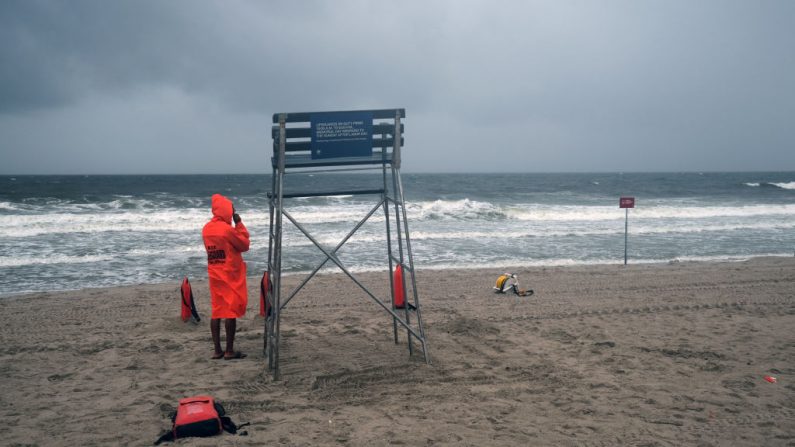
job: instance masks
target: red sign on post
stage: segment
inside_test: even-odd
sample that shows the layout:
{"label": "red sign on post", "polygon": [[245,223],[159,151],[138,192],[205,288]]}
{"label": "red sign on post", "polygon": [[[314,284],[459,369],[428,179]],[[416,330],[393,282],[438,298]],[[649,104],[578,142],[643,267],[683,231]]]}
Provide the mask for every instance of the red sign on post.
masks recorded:
{"label": "red sign on post", "polygon": [[635,198],[633,197],[620,197],[620,203],[619,201],[620,208],[634,208],[635,202]]}

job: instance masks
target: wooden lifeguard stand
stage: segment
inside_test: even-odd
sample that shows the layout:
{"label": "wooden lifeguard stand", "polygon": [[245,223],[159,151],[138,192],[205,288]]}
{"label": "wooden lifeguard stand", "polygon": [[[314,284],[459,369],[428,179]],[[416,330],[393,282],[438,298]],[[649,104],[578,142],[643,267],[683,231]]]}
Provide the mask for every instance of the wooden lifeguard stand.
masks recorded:
{"label": "wooden lifeguard stand", "polygon": [[[279,379],[279,353],[281,313],[285,306],[329,260],[336,265],[392,318],[395,343],[398,343],[398,325],[406,330],[409,354],[413,355],[413,339],[419,341],[425,361],[429,364],[428,347],[423,327],[400,172],[404,125],[401,121],[405,116],[405,109],[367,110],[300,113],[278,113],[273,115],[273,128],[272,187],[269,195],[270,223],[268,274],[273,289],[267,296],[270,313],[265,319],[264,350],[274,379]],[[291,215],[286,206],[292,198],[318,197],[335,195],[374,196],[374,205],[335,247],[324,247]],[[383,211],[386,223],[385,240],[388,255],[385,264],[389,273],[391,304],[379,298],[364,286],[339,259],[335,253],[378,211]],[[293,290],[284,298],[281,279],[282,258],[283,216],[287,219],[325,255],[325,259]],[[284,191],[285,177],[291,173],[342,172],[365,169],[382,170],[382,181],[376,188],[356,190],[321,190],[294,192]],[[402,310],[395,307],[393,272],[398,265],[404,273],[399,287],[404,291],[405,301]],[[390,225],[392,219],[395,223],[395,231]]]}

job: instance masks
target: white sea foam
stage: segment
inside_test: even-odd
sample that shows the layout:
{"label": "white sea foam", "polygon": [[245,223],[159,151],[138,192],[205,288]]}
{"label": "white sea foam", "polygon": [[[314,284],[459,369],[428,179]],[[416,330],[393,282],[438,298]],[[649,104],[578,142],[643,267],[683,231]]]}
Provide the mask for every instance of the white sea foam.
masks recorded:
{"label": "white sea foam", "polygon": [[623,219],[624,215],[617,207],[599,206],[571,206],[529,205],[525,206],[517,205],[506,209],[505,214],[511,219],[526,221],[594,221]]}
{"label": "white sea foam", "polygon": [[[783,216],[795,216],[795,204],[773,205],[765,205],[738,206],[734,207],[728,206],[683,207],[663,206],[645,207],[641,206],[630,210],[630,219],[698,219],[726,217]],[[510,218],[529,221],[594,221],[624,219],[624,212],[617,207],[595,206],[541,206],[534,205],[523,208],[518,206],[508,210],[507,214]]]}
{"label": "white sea foam", "polygon": [[487,218],[504,218],[505,214],[499,206],[486,202],[475,201],[467,199],[453,201],[445,200],[438,200],[427,202],[409,203],[407,207],[412,217],[420,219],[474,219],[486,217]]}
{"label": "white sea foam", "polygon": [[[373,205],[347,205],[345,206],[336,208],[316,206],[310,206],[290,208],[286,208],[289,214],[295,218],[301,224],[313,224],[326,223],[349,222],[359,222],[370,210]],[[383,213],[379,209],[371,218],[372,221],[383,221]]]}
{"label": "white sea foam", "polygon": [[[172,207],[173,202],[170,196],[161,200],[154,200],[150,198],[138,198],[128,195],[114,195],[112,200],[101,202],[78,202],[50,197],[42,197],[27,199],[22,203],[0,202],[7,209],[43,214],[54,213],[88,213],[100,211],[106,211],[127,210],[131,211],[140,210],[149,210],[154,211]],[[176,202],[181,206],[188,204],[196,208],[204,208],[206,203],[202,199],[190,198],[179,198]]]}
{"label": "white sea foam", "polygon": [[795,181],[791,182],[783,183],[770,183],[771,185],[784,189],[791,190],[795,190]]}
{"label": "white sea foam", "polygon": [[[499,206],[489,203],[463,199],[462,200],[450,201],[441,200],[421,202],[409,202],[406,207],[409,220],[438,220],[495,219],[506,218]],[[339,206],[298,206],[285,209],[300,223],[309,223],[357,222],[371,210],[374,204],[348,204]],[[369,220],[381,223],[384,219],[382,210],[377,210]],[[394,211],[390,207],[390,213]]]}
{"label": "white sea foam", "polygon": [[669,207],[639,208],[630,213],[639,218],[653,219],[668,218],[702,219],[706,218],[727,217],[787,216],[795,216],[795,204],[774,205],[770,204],[758,204],[760,205],[738,206],[681,207]]}
{"label": "white sea foam", "polygon": [[51,234],[62,234],[86,232],[127,231],[137,232],[160,231],[186,231],[201,228],[208,219],[206,213],[191,212],[187,211],[168,211],[148,213],[129,212],[125,213],[59,214],[0,216],[0,236],[11,237],[27,237]]}
{"label": "white sea foam", "polygon": [[0,267],[15,267],[33,265],[64,264],[70,264],[91,263],[107,261],[112,259],[111,257],[102,255],[72,256],[60,254],[49,254],[41,257],[31,256],[25,256],[9,258],[4,257],[0,257]]}
{"label": "white sea foam", "polygon": [[18,205],[10,202],[0,202],[0,210],[17,211],[20,209]]}
{"label": "white sea foam", "polygon": [[758,187],[763,184],[789,190],[795,190],[795,181],[791,182],[766,182],[762,183],[756,182],[751,182],[743,183],[747,186],[752,187]]}
{"label": "white sea foam", "polygon": [[[558,235],[556,234],[608,234],[614,231],[613,224],[623,222],[625,213],[616,206],[589,206],[520,204],[502,207],[489,203],[464,199],[452,201],[439,200],[408,205],[408,217],[413,226],[429,225],[433,222],[460,221],[452,224],[468,235],[458,236],[451,232],[453,238],[476,237],[497,232],[494,226],[509,227],[515,222],[526,222],[529,226],[511,237]],[[113,232],[197,232],[210,218],[209,210],[204,208],[172,209],[161,210],[135,210],[69,213],[21,214],[0,214],[0,237],[31,237],[54,234]],[[630,211],[630,221],[633,231],[664,232],[682,232],[680,223],[690,226],[686,231],[701,231],[743,229],[783,229],[781,220],[795,218],[795,204],[759,204],[744,206],[641,206]],[[360,221],[372,208],[372,204],[348,204],[339,206],[296,206],[287,210],[299,223],[309,225]],[[244,214],[244,221],[250,229],[269,225],[269,212],[263,211]],[[383,212],[379,208],[370,219],[371,223],[384,222]],[[0,201],[0,209],[7,209],[15,205]],[[478,225],[478,232],[472,234],[469,225]],[[423,233],[415,233],[415,238],[423,238]],[[748,218],[755,218],[754,222],[744,222]],[[285,225],[291,226],[285,218]]]}
{"label": "white sea foam", "polygon": [[703,225],[652,226],[645,225],[634,226],[630,228],[630,233],[635,234],[673,234],[719,232],[759,230],[766,231],[782,231],[795,229],[795,222],[775,222],[771,223],[741,223],[729,224],[711,223]]}
{"label": "white sea foam", "polygon": [[168,255],[172,255],[177,254],[177,255],[193,253],[194,254],[200,254],[205,253],[205,248],[197,238],[197,242],[195,245],[164,248],[140,249],[133,249],[121,254],[133,257],[146,257]]}
{"label": "white sea foam", "polygon": [[[480,265],[469,262],[463,263],[447,263],[428,265],[417,265],[424,270],[446,270],[466,268],[487,268],[498,271],[509,269],[513,267],[557,267],[603,265],[623,265],[623,259],[613,258],[580,259],[568,258],[540,259],[524,258],[511,258]],[[629,264],[665,264],[675,262],[742,262],[757,257],[792,257],[791,253],[766,253],[743,256],[685,256],[673,259],[629,259]],[[532,286],[532,279],[520,277],[520,284],[527,286]]]}
{"label": "white sea foam", "polygon": [[107,202],[94,204],[100,209],[109,209],[113,210],[124,209],[153,209],[159,206],[158,204],[150,200],[142,199],[132,199],[128,197],[121,197],[121,198]]}
{"label": "white sea foam", "polygon": [[[411,233],[411,239],[415,241],[440,240],[480,240],[484,241],[499,240],[512,240],[530,237],[576,237],[623,234],[624,230],[623,224],[604,227],[588,226],[569,227],[564,229],[542,227],[501,229],[492,231],[463,229],[450,231],[415,231]],[[630,234],[676,234],[756,230],[769,231],[782,231],[795,229],[795,222],[778,222],[776,223],[752,223],[689,225],[667,225],[663,226],[643,225],[634,225],[630,227]],[[348,244],[380,242],[385,241],[385,234],[356,234]],[[317,238],[323,245],[336,245],[345,234],[341,233],[333,235],[324,235]],[[304,245],[300,241],[295,245]]]}

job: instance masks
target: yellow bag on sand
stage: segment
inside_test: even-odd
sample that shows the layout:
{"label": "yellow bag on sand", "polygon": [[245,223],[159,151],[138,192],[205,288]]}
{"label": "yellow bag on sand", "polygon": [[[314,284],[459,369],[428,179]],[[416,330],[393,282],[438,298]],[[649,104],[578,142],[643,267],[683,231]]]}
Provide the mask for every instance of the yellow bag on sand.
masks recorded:
{"label": "yellow bag on sand", "polygon": [[505,273],[498,277],[494,286],[493,289],[495,289],[495,293],[506,293],[511,289],[516,295],[523,296],[530,296],[534,294],[533,290],[519,290],[518,285],[518,280],[515,274],[509,273]]}
{"label": "yellow bag on sand", "polygon": [[509,273],[505,273],[498,277],[494,289],[501,293],[505,293],[511,284],[509,281],[511,279],[515,279],[515,275]]}

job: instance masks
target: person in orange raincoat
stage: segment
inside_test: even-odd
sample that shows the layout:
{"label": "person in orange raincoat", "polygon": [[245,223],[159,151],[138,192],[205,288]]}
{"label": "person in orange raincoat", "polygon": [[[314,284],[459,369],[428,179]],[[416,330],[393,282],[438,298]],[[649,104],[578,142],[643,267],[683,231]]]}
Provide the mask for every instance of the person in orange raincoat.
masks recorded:
{"label": "person in orange raincoat", "polygon": [[[245,354],[234,350],[234,340],[236,328],[236,320],[245,314],[247,303],[246,263],[243,261],[241,253],[249,250],[250,242],[249,233],[230,200],[219,194],[213,194],[212,199],[212,218],[203,228],[202,235],[208,258],[208,273],[212,307],[211,322],[211,331],[214,348],[213,359],[235,359],[244,358]],[[226,345],[225,351],[221,350],[220,335],[220,327],[221,319],[225,319]]]}

